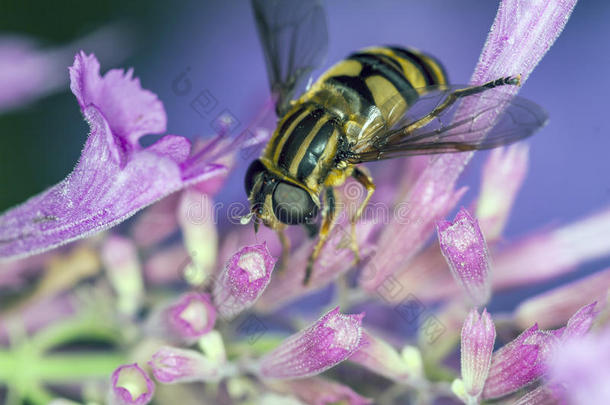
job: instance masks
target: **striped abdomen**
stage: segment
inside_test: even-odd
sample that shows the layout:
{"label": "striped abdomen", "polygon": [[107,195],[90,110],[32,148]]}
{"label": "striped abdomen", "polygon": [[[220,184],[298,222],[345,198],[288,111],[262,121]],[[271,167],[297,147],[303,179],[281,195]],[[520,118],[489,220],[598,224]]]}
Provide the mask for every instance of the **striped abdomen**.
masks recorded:
{"label": "striped abdomen", "polygon": [[[325,72],[311,89],[302,97],[302,101],[314,101],[326,107],[340,116],[345,127],[345,132],[352,143],[370,135],[365,132],[379,130],[383,127],[390,127],[398,121],[409,107],[414,104],[418,97],[425,92],[426,87],[448,84],[443,67],[436,59],[414,50],[395,47],[374,47],[354,53]],[[375,118],[374,114],[381,115]]]}
{"label": "striped abdomen", "polygon": [[339,148],[345,145],[355,145],[382,129],[390,127],[398,121],[423,92],[426,87],[446,84],[447,80],[442,66],[433,58],[416,51],[393,47],[375,47],[356,52],[326,71],[281,120],[263,155],[263,159],[270,168],[317,191],[336,164],[335,156]]}
{"label": "striped abdomen", "polygon": [[273,136],[270,140],[263,154],[262,160],[272,169],[305,185],[312,190],[317,191],[333,166],[338,144],[344,141],[340,125],[336,116],[322,106],[312,103],[304,103],[296,106],[289,111],[280,122]]}

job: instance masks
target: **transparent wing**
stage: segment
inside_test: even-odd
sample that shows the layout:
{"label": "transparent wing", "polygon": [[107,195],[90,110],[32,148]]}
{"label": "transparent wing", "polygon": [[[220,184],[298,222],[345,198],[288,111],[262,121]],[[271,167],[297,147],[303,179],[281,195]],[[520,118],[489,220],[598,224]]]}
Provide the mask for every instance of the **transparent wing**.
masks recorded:
{"label": "transparent wing", "polygon": [[294,96],[304,85],[311,72],[322,63],[327,51],[328,35],[325,12],[319,0],[251,0],[254,12],[259,35],[264,51],[268,74],[272,92],[276,99],[276,111],[279,117],[283,116],[290,105],[290,101]]}
{"label": "transparent wing", "polygon": [[453,92],[468,86],[444,86],[443,88],[427,89],[428,93],[420,98],[405,114],[403,118],[391,129],[379,132],[367,140],[367,145],[358,145],[349,158],[350,163],[358,163],[405,156],[459,152],[492,148],[513,143],[531,135],[547,123],[548,117],[545,111],[535,103],[523,98],[504,93],[499,89],[493,89],[459,98],[447,108],[434,115],[430,114],[448,100]]}

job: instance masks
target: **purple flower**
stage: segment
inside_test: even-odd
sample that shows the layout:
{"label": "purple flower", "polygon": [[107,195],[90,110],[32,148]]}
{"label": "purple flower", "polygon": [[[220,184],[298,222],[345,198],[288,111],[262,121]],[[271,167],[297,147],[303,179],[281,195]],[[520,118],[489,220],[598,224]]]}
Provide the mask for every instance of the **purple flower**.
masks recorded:
{"label": "purple flower", "polygon": [[589,330],[597,313],[595,309],[595,302],[582,308],[573,315],[564,328],[548,331],[539,330],[537,325],[533,326],[493,354],[490,372],[484,387],[483,398],[488,399],[497,398],[513,392],[536,381],[548,371],[547,364],[549,359],[557,356],[567,340],[583,337]]}
{"label": "purple flower", "polygon": [[518,337],[501,348],[493,354],[489,373],[484,386],[483,395],[485,399],[497,398],[511,393],[536,380],[543,374],[543,364],[542,353],[546,352],[548,340],[554,339],[553,335],[540,331],[535,325],[522,333]]}
{"label": "purple flower", "polygon": [[[514,402],[513,405],[567,405],[565,398],[566,397],[565,390],[561,385],[550,385],[544,384],[527,393]],[[583,402],[583,404],[588,403],[595,403],[593,402]]]}
{"label": "purple flower", "polygon": [[483,176],[480,191],[476,205],[476,216],[485,234],[488,241],[493,241],[500,237],[505,225],[517,193],[521,186],[527,172],[529,149],[527,145],[516,144],[505,148],[499,148],[492,151],[483,169]]}
{"label": "purple flower", "polygon": [[218,309],[220,316],[230,318],[253,305],[265,289],[269,281],[277,259],[270,255],[266,243],[256,245],[246,246],[233,255],[215,282],[213,292],[214,302]]}
{"label": "purple flower", "polygon": [[461,209],[456,216],[453,223],[442,221],[437,224],[437,231],[441,250],[457,283],[464,289],[474,304],[478,306],[484,305],[490,299],[491,291],[489,276],[489,255],[486,242],[476,220],[465,209]]}
{"label": "purple flower", "polygon": [[361,339],[362,331],[361,322],[365,314],[351,315],[344,315],[339,312],[339,306],[325,315],[309,327],[291,336],[285,340],[276,348],[262,357],[260,361],[260,373],[262,377],[270,379],[285,379],[309,377],[320,373],[347,359],[355,353],[362,345]]}
{"label": "purple flower", "polygon": [[559,384],[565,387],[564,396],[570,404],[605,404],[610,403],[610,363],[610,327],[597,333],[592,333],[587,336],[569,339],[563,344],[555,349],[549,357],[548,364],[551,383]]}
{"label": "purple flower", "polygon": [[195,292],[191,292],[183,295],[172,305],[167,308],[165,312],[167,326],[173,336],[188,343],[192,343],[213,329],[216,319],[216,310],[212,304],[209,295]]}
{"label": "purple flower", "polygon": [[209,359],[197,351],[165,346],[159,349],[152,357],[148,364],[152,367],[152,372],[156,380],[163,383],[180,383],[196,381],[218,381],[221,376],[219,365]]}
{"label": "purple flower", "polygon": [[202,285],[213,270],[216,264],[218,245],[218,233],[215,223],[213,200],[208,196],[193,187],[182,192],[177,209],[178,219],[182,233],[184,244],[192,261],[184,271],[185,279],[192,285]]}
{"label": "purple flower", "polygon": [[494,344],[496,335],[494,323],[490,315],[484,310],[480,316],[476,309],[472,309],[464,322],[461,334],[461,369],[462,379],[466,393],[469,397],[478,399],[482,391],[489,372]]}
{"label": "purple flower", "polygon": [[312,377],[308,378],[293,380],[285,382],[287,390],[295,395],[307,404],[316,405],[329,405],[338,403],[349,405],[367,405],[373,403],[370,399],[362,397],[348,386],[320,377]]}
{"label": "purple flower", "polygon": [[590,275],[579,280],[566,284],[523,301],[517,308],[515,312],[515,317],[517,324],[521,326],[531,324],[537,321],[540,326],[545,328],[557,326],[566,322],[571,316],[577,310],[593,300],[599,302],[603,302],[606,296],[608,288],[610,284],[610,268]]}
{"label": "purple flower", "polygon": [[568,321],[565,328],[562,331],[561,337],[563,341],[581,337],[588,333],[592,326],[597,313],[596,308],[597,302],[592,303],[584,306],[577,311]]}
{"label": "purple flower", "polygon": [[607,209],[588,217],[560,227],[535,234],[494,255],[494,264],[493,283],[494,289],[499,289],[531,284],[535,282],[543,281],[572,270],[584,262],[605,257],[610,253],[610,238],[602,236],[610,233],[610,210]]}
{"label": "purple flower", "polygon": [[145,372],[135,363],[133,364],[123,365],[116,369],[111,376],[111,388],[109,394],[108,403],[112,405],[143,405],[149,403],[153,396],[155,387],[153,382]]}
{"label": "purple flower", "polygon": [[398,382],[407,382],[411,376],[411,371],[409,365],[397,351],[390,344],[364,330],[363,331],[361,342],[361,347],[351,356],[349,360],[365,367],[378,374]]}
{"label": "purple flower", "polygon": [[114,226],[144,207],[188,185],[200,182],[223,172],[224,167],[207,161],[206,154],[201,152],[189,158],[191,144],[185,137],[166,135],[147,148],[140,147],[139,138],[146,134],[164,133],[166,126],[166,115],[162,104],[152,92],[142,89],[138,79],[132,77],[133,71],[111,70],[102,78],[99,74],[99,64],[95,56],[82,52],[76,55],[74,64],[70,69],[71,88],[91,129],[80,159],[73,172],[61,182],[0,216],[0,258],[21,257],[41,252]]}
{"label": "purple flower", "polygon": [[131,240],[120,236],[110,236],[104,243],[101,253],[101,257],[109,279],[117,295],[117,308],[123,313],[129,315],[134,315],[138,308],[144,292],[141,268],[137,254],[137,249]]}

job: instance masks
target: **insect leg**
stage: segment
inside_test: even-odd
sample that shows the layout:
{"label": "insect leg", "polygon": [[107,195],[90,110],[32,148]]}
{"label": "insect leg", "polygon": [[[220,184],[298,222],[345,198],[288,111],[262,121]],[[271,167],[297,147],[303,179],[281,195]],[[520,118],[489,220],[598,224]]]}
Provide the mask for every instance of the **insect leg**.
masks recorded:
{"label": "insect leg", "polygon": [[351,219],[351,241],[352,249],[355,255],[356,261],[358,263],[360,259],[358,246],[356,236],[356,229],[355,225],[362,215],[364,210],[368,204],[375,190],[375,185],[368,169],[355,166],[352,175],[366,190],[367,194],[366,196],[358,208],[355,214]]}
{"label": "insect leg", "polygon": [[333,227],[336,214],[336,206],[334,189],[328,186],[325,190],[325,195],[324,208],[322,212],[322,224],[319,233],[319,238],[313,251],[309,258],[303,283],[305,285],[309,284],[315,262],[320,253],[321,250],[328,238]]}
{"label": "insect leg", "polygon": [[407,134],[417,129],[427,125],[436,117],[452,105],[458,100],[463,97],[469,96],[483,92],[493,88],[505,85],[511,85],[520,86],[521,75],[516,76],[509,76],[490,81],[481,85],[468,87],[454,91],[448,94],[444,101],[437,106],[436,108],[426,115],[406,126],[399,132],[402,134]]}
{"label": "insect leg", "polygon": [[285,267],[288,258],[290,253],[290,240],[286,235],[284,231],[286,227],[281,227],[276,231],[282,247],[282,251],[280,260],[279,265],[277,269],[278,273],[282,271]]}

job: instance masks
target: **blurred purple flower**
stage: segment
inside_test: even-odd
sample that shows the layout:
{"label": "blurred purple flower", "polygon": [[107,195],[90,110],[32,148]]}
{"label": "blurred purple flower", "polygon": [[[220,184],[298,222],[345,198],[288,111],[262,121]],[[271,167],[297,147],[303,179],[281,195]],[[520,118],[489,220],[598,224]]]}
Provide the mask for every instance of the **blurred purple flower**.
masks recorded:
{"label": "blurred purple flower", "polygon": [[339,306],[325,315],[312,325],[284,340],[279,346],[263,356],[260,361],[260,373],[262,377],[270,379],[281,379],[302,378],[316,375],[347,359],[355,353],[362,345],[361,339],[362,331],[361,322],[365,314],[351,315],[344,315],[339,312]]}
{"label": "blurred purple flower", "polygon": [[284,382],[288,390],[307,404],[316,405],[344,404],[349,405],[367,405],[373,403],[370,399],[362,397],[348,386],[320,377],[309,377],[311,378],[298,379]]}
{"label": "blurred purple flower", "polygon": [[473,218],[467,210],[461,209],[456,216],[453,223],[446,221],[440,221],[437,225],[437,231],[441,250],[450,268],[455,280],[465,291],[474,305],[481,306],[487,303],[491,294],[491,287],[489,277],[490,260],[486,242],[480,229],[477,220]]}
{"label": "blurred purple flower", "polygon": [[[0,36],[0,91],[0,112],[21,107],[39,98],[64,89],[67,82],[65,74],[65,68],[70,62],[75,52],[83,48],[95,49],[101,58],[112,64],[121,62],[131,51],[130,31],[125,27],[113,23],[71,43],[56,47],[41,48],[34,39],[15,35],[6,35]],[[120,42],[121,47],[114,46]]]}
{"label": "blurred purple flower", "polygon": [[492,151],[484,166],[480,192],[476,204],[476,216],[488,242],[495,240],[500,237],[506,223],[514,201],[527,173],[529,149],[527,145],[517,144],[504,148],[499,148]]}
{"label": "blurred purple flower", "polygon": [[213,292],[214,301],[221,317],[230,318],[253,305],[268,285],[277,259],[270,255],[267,245],[263,243],[258,245],[246,246],[233,255],[214,283]]}
{"label": "blurred purple flower", "polygon": [[593,300],[600,302],[604,301],[610,285],[610,268],[590,275],[582,279],[571,282],[530,298],[520,303],[515,312],[515,318],[517,325],[522,326],[537,322],[539,326],[544,328],[557,326],[566,322],[574,312]]}
{"label": "blurred purple flower", "polygon": [[610,352],[610,327],[604,330],[576,338],[569,339],[559,347],[555,348],[549,357],[548,364],[551,384],[562,385],[565,389],[564,396],[570,404],[606,404],[610,403]]}
{"label": "blurred purple flower", "polygon": [[117,304],[118,310],[122,313],[133,317],[139,307],[144,294],[144,287],[142,277],[142,271],[139,261],[136,247],[132,240],[121,236],[113,235],[104,241],[101,251],[101,258],[105,268],[107,276],[115,291],[117,296]]}
{"label": "blurred purple flower", "polygon": [[566,225],[549,230],[542,231],[525,238],[493,255],[494,259],[493,276],[493,286],[494,290],[530,284],[550,279],[575,269],[584,262],[602,258],[610,254],[610,238],[605,237],[610,231],[610,210],[606,209],[600,212]]}
{"label": "blurred purple flower", "polygon": [[74,65],[70,68],[71,88],[91,129],[80,159],[75,169],[65,180],[0,216],[0,258],[21,257],[44,251],[114,226],[144,207],[190,184],[194,184],[222,173],[224,166],[209,162],[204,151],[190,158],[190,143],[185,137],[166,135],[147,148],[141,148],[139,138],[146,134],[156,134],[166,131],[166,116],[162,104],[152,92],[142,89],[138,79],[132,78],[133,71],[111,70],[102,78],[99,74],[99,64],[95,56],[81,52],[75,56]]}
{"label": "blurred purple flower", "polygon": [[183,295],[173,304],[164,311],[166,324],[172,336],[187,343],[192,343],[213,329],[216,319],[216,310],[211,301],[209,294],[204,294],[195,292],[191,292]]}
{"label": "blurred purple flower", "polygon": [[163,346],[154,354],[148,364],[152,367],[152,372],[156,380],[162,383],[180,383],[198,381],[210,381],[217,382],[221,377],[220,366],[204,356],[199,351]]}
{"label": "blurred purple flower", "polygon": [[565,389],[559,385],[550,385],[544,384],[527,393],[515,401],[512,405],[567,405],[565,397]]}
{"label": "blurred purple flower", "polygon": [[153,382],[147,374],[135,363],[120,366],[115,370],[111,376],[111,386],[107,402],[111,405],[143,405],[149,403],[153,396],[155,387]]}
{"label": "blurred purple flower", "polygon": [[472,309],[464,322],[461,334],[461,374],[467,396],[473,398],[478,399],[481,394],[490,369],[492,354],[496,335],[494,323],[490,315],[484,310],[480,316],[476,309]]}
{"label": "blurred purple flower", "polygon": [[361,341],[361,347],[350,357],[349,361],[359,364],[376,373],[394,381],[403,383],[409,381],[411,374],[409,366],[398,351],[388,343],[381,339],[363,330]]}

